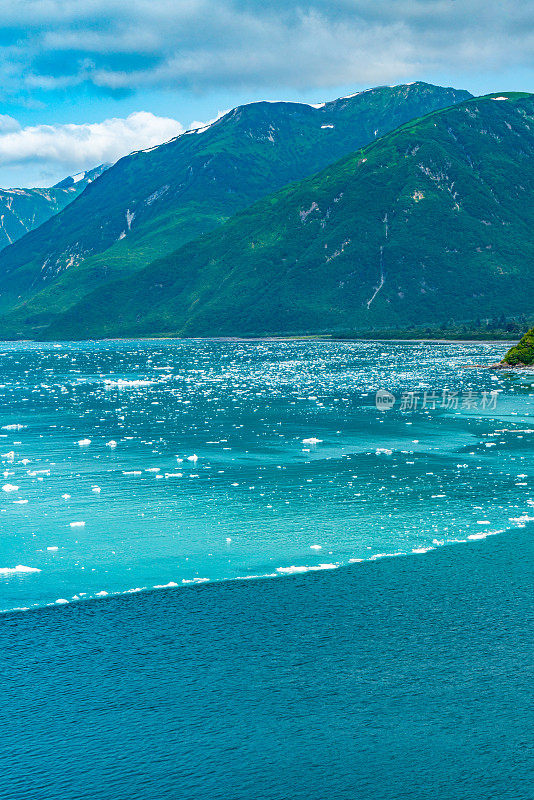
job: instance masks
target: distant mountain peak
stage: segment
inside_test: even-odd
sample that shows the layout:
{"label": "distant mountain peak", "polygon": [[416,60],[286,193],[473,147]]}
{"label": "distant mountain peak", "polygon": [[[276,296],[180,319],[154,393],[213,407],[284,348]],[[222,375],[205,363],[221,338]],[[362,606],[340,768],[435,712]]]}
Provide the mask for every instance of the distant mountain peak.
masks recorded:
{"label": "distant mountain peak", "polygon": [[55,184],[52,188],[57,189],[67,189],[80,184],[86,185],[94,180],[102,174],[107,169],[111,166],[109,163],[104,163],[89,170],[83,171],[67,177]]}
{"label": "distant mountain peak", "polygon": [[[0,307],[3,313],[14,307],[23,321],[20,333],[32,337],[50,319],[101,285],[134,272],[208,232],[268,194],[313,174],[413,119],[472,97],[467,91],[425,85],[406,87],[379,87],[350,98],[330,101],[320,108],[297,102],[259,102],[237,107],[208,125],[186,132],[161,145],[127,155],[86,186],[68,207],[0,253]],[[68,188],[53,190],[73,193],[82,182],[71,181]]]}

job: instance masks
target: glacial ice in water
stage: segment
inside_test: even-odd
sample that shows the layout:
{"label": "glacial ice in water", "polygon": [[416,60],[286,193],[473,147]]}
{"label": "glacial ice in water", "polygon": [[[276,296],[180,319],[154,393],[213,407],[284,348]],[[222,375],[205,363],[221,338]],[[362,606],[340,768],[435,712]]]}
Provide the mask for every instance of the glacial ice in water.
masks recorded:
{"label": "glacial ice in water", "polygon": [[[529,454],[534,430],[529,422],[530,396],[486,371],[457,370],[463,364],[496,361],[500,345],[463,345],[283,342],[104,342],[67,345],[55,350],[46,345],[18,343],[5,352],[2,398],[8,423],[14,418],[21,429],[2,431],[6,472],[4,485],[19,486],[17,492],[3,492],[2,517],[11,539],[0,539],[0,563],[10,570],[0,584],[0,608],[25,607],[64,598],[89,598],[104,590],[111,594],[171,584],[307,572],[404,553],[415,559],[431,548],[531,523],[532,502]],[[497,410],[487,415],[401,413],[398,409],[379,413],[373,405],[377,389],[384,386],[396,396],[425,384],[428,390],[496,387],[502,390]],[[18,563],[43,572],[12,572]],[[126,392],[104,381],[127,382]],[[23,411],[31,400],[32,416]]]}

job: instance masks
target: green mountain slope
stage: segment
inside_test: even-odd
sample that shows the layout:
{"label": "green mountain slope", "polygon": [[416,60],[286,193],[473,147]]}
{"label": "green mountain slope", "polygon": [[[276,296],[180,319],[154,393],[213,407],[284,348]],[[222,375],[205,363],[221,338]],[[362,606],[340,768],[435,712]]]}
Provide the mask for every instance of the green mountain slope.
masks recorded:
{"label": "green mountain slope", "polygon": [[98,285],[142,267],[226,221],[230,216],[271,192],[318,169],[417,116],[470,97],[469,93],[419,83],[407,86],[381,87],[316,107],[295,103],[257,103],[237,108],[207,128],[185,134],[164,145],[123,158],[87,188],[80,197],[63,212],[0,254],[0,309],[4,311],[24,302],[19,318],[23,320],[24,335],[33,335],[54,314],[62,311]]}
{"label": "green mountain slope", "polygon": [[0,249],[8,246],[39,226],[63,209],[77,197],[86,187],[91,182],[103,172],[110,165],[102,165],[94,169],[74,176],[70,176],[54,186],[49,188],[28,188],[0,189]]}
{"label": "green mountain slope", "polygon": [[48,337],[78,338],[142,334],[219,335],[285,334],[393,327],[532,311],[534,307],[534,95],[512,94],[471,100],[415,121],[307,179],[262,200],[220,228],[151,265],[132,280],[123,280],[90,295],[45,331]]}

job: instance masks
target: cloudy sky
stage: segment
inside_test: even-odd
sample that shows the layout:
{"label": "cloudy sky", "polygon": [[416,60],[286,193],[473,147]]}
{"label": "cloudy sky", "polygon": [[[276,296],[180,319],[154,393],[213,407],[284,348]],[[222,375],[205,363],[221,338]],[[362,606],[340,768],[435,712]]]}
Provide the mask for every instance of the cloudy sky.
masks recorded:
{"label": "cloudy sky", "polygon": [[49,185],[63,176],[117,158],[131,150],[165,141],[198,121],[206,121],[232,106],[259,99],[321,101],[372,86],[421,80],[468,89],[474,93],[515,89],[534,90],[534,0],[301,0],[121,0],[0,0],[0,186]]}

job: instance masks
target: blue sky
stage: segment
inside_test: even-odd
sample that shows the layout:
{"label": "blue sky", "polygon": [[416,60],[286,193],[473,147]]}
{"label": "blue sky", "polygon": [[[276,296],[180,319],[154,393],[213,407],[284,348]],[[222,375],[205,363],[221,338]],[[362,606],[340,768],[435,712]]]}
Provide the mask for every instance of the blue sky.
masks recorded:
{"label": "blue sky", "polygon": [[474,93],[534,89],[534,2],[527,0],[305,0],[298,4],[280,0],[45,0],[0,1],[0,186],[49,185],[63,176],[117,158],[131,150],[152,145],[176,135],[193,123],[207,121],[235,105],[261,99],[318,102],[372,86],[421,80],[468,89]]}

